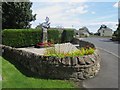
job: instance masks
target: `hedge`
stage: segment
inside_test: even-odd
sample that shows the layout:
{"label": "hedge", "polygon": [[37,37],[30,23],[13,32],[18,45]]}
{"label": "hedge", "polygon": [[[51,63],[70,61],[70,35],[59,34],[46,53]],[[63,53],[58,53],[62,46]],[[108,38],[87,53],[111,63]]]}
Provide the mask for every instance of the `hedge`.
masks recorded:
{"label": "hedge", "polygon": [[73,39],[74,35],[74,30],[72,29],[64,29],[61,37],[63,43],[68,42],[69,42]]}
{"label": "hedge", "polygon": [[[24,47],[36,45],[37,43],[42,41],[42,29],[6,29],[2,31],[2,44],[9,46],[16,47]],[[50,28],[52,29],[48,29],[48,41],[53,41],[54,43],[67,42],[71,41],[73,38],[74,34],[74,30],[70,29],[64,29],[62,33],[62,35],[59,30],[55,28]]]}
{"label": "hedge", "polygon": [[48,29],[48,41],[53,41],[55,43],[60,43],[61,41],[61,36],[59,30],[58,30],[54,28],[50,28],[52,29]]}
{"label": "hedge", "polygon": [[5,46],[6,45],[14,47],[17,47],[30,46],[34,45],[39,42],[41,42],[41,40],[42,30],[40,29],[6,29],[2,31],[2,42]]}

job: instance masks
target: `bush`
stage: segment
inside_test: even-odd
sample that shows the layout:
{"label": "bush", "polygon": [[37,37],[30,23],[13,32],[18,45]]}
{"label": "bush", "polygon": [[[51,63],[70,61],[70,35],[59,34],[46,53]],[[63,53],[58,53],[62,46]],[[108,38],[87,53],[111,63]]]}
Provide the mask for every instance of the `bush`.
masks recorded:
{"label": "bush", "polygon": [[79,44],[80,40],[76,38],[73,38],[70,42],[70,43],[75,44]]}
{"label": "bush", "polygon": [[17,47],[30,46],[34,45],[39,42],[41,42],[41,38],[42,30],[38,29],[6,29],[2,31],[2,42],[5,46],[6,45],[14,47]]}
{"label": "bush", "polygon": [[50,29],[48,29],[48,41],[50,41],[56,43],[60,43],[61,41],[60,40],[61,36],[59,30],[52,28]]}
{"label": "bush", "polygon": [[81,40],[79,40],[79,48],[83,48],[84,46],[84,48],[88,47],[95,48],[95,45],[89,42]]}
{"label": "bush", "polygon": [[73,38],[74,34],[74,30],[72,29],[65,29],[62,34],[62,37],[61,38],[63,43],[68,42],[70,42]]}
{"label": "bush", "polygon": [[116,41],[120,41],[120,25],[119,23],[117,30],[115,31],[114,32],[111,40]]}

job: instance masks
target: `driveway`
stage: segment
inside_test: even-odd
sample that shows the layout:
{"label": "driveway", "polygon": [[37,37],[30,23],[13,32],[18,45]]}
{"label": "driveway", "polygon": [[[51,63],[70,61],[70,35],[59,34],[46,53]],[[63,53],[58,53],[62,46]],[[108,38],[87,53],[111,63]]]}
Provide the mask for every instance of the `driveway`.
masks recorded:
{"label": "driveway", "polygon": [[84,87],[89,88],[118,88],[118,63],[119,63],[118,59],[117,55],[118,57],[118,45],[120,45],[116,42],[113,42],[108,39],[110,38],[88,38],[84,39],[84,40],[94,43],[96,46],[97,47],[101,48],[99,49],[102,61],[101,62],[101,69],[98,75],[94,78],[87,80],[86,79],[83,83]]}

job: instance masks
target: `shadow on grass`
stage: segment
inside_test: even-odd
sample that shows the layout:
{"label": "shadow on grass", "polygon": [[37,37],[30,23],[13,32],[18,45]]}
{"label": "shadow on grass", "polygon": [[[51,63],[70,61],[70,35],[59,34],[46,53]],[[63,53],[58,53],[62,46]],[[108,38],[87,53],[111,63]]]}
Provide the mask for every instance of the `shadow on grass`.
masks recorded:
{"label": "shadow on grass", "polygon": [[[45,76],[44,78],[44,76],[40,76],[36,73],[31,72],[30,70],[26,68],[21,64],[18,62],[7,58],[3,56],[2,55],[3,58],[16,67],[21,73],[27,77],[30,77],[38,79],[42,79],[49,80],[47,79],[52,80],[64,80],[62,79],[50,78]],[[82,90],[86,90],[84,86],[83,88],[83,81],[78,81],[80,82],[76,81],[73,80],[72,82],[75,83],[74,86],[74,87],[79,88],[79,86]],[[71,82],[71,80],[67,80],[70,82]]]}
{"label": "shadow on grass", "polygon": [[[5,60],[9,61],[10,63],[13,64],[22,74],[25,75],[26,77],[33,77],[33,78],[37,78],[37,79],[48,79],[47,77],[43,77],[38,75],[37,73],[35,73],[29,70],[30,70],[23,66],[22,64],[19,63],[19,62],[12,60],[4,56],[4,55],[2,56]],[[50,79],[50,78],[49,79]]]}

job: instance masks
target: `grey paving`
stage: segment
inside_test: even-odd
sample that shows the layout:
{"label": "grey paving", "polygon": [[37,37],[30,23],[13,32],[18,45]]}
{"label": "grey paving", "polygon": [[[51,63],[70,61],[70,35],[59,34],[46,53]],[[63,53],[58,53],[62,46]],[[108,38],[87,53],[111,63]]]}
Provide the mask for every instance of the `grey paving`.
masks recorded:
{"label": "grey paving", "polygon": [[100,51],[102,60],[101,63],[101,69],[99,73],[95,78],[87,80],[83,82],[83,85],[88,88],[117,88],[118,86],[118,58],[108,53],[101,50]]}
{"label": "grey paving", "polygon": [[109,39],[111,38],[84,38],[83,40],[89,41],[93,43],[98,47],[105,49],[117,55],[119,54],[118,50],[120,50],[117,48],[120,48],[120,44],[118,42],[114,42]]}
{"label": "grey paving", "polygon": [[[110,38],[88,38],[83,40],[89,41],[93,43],[98,47],[103,48],[98,51],[100,51],[101,59],[102,59],[101,62],[101,69],[99,73],[95,78],[84,81],[83,84],[86,88],[118,88],[118,63],[120,63],[119,59],[115,56],[118,55],[119,57],[118,52],[118,45],[120,45],[116,42],[113,42],[108,39]],[[107,50],[107,52],[106,51],[102,50],[103,49]],[[108,53],[108,52],[112,52],[110,53]],[[113,53],[114,54],[110,54],[112,53]]]}

